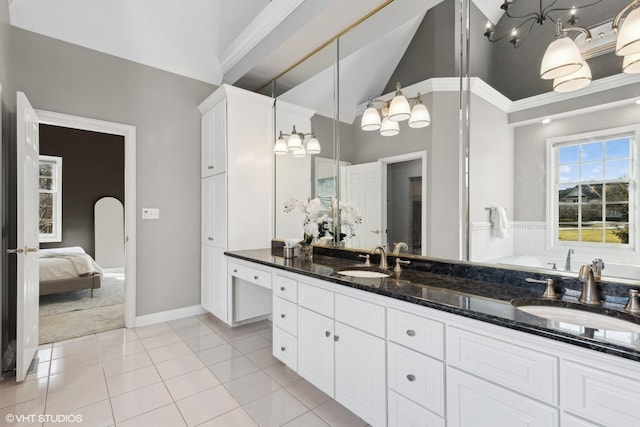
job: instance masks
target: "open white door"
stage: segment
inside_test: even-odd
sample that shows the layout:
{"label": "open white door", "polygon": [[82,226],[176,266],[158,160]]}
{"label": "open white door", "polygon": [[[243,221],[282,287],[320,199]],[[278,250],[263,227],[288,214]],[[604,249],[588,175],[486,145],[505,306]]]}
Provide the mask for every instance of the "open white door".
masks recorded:
{"label": "open white door", "polygon": [[23,92],[17,92],[17,247],[13,251],[17,256],[17,325],[16,348],[16,381],[24,380],[32,360],[36,353],[39,343],[39,262],[38,257],[39,237],[39,134],[38,117]]}
{"label": "open white door", "polygon": [[362,222],[356,230],[356,236],[347,241],[347,246],[356,248],[369,249],[383,244],[386,240],[386,232],[383,228],[382,221],[382,163],[377,162],[353,165],[346,167],[346,197],[342,197],[344,202],[349,201],[355,203],[362,213]]}

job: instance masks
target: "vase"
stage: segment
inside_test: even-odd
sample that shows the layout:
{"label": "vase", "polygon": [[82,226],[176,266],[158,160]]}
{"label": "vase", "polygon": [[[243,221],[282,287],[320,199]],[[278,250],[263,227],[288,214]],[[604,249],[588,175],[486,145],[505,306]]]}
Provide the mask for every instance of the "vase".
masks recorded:
{"label": "vase", "polygon": [[302,260],[312,260],[313,256],[313,246],[309,244],[300,244],[299,254],[299,258]]}

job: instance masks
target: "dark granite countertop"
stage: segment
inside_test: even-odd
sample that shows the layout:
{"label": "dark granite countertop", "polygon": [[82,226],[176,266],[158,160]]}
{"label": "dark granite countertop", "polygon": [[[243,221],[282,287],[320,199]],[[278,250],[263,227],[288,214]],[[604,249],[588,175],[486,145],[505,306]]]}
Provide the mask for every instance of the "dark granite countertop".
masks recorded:
{"label": "dark granite countertop", "polygon": [[[312,261],[296,259],[284,259],[277,250],[265,249],[225,252],[228,256],[299,274],[374,293],[454,314],[463,316],[578,346],[640,362],[640,333],[609,331],[582,327],[541,318],[516,309],[510,302],[515,299],[521,301],[520,305],[545,303],[539,298],[545,286],[523,282],[523,277],[538,277],[535,273],[522,273],[515,278],[497,268],[495,274],[483,266],[474,273],[474,267],[465,266],[465,274],[452,275],[448,273],[456,269],[445,263],[423,259],[421,263],[415,260],[399,274],[394,273],[388,278],[364,278],[339,275],[338,270],[363,268],[363,262],[345,258],[315,254]],[[623,310],[622,299],[608,296],[604,305],[596,307],[581,307],[588,310],[631,321],[640,325],[640,316],[633,316]],[[566,291],[561,300],[553,301],[553,305],[575,306],[578,297],[574,284],[567,282]],[[374,271],[377,265],[372,258],[373,267],[366,268]]]}

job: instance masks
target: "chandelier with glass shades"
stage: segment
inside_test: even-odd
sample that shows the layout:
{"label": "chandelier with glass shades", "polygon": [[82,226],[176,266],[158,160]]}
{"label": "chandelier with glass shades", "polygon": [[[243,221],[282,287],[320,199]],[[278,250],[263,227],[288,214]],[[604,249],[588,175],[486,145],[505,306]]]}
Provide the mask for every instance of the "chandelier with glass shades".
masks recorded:
{"label": "chandelier with glass shades", "polygon": [[[287,155],[290,151],[294,158],[304,158],[308,154],[312,155],[321,153],[320,144],[313,131],[313,130],[309,133],[298,132],[294,124],[290,134],[285,134],[281,130],[274,146],[274,153],[277,155]],[[305,137],[310,136],[306,143],[306,149],[305,146]]]}
{"label": "chandelier with glass shades", "polygon": [[[542,59],[540,71],[540,78],[546,80],[553,80],[553,89],[557,92],[569,92],[581,89],[590,84],[592,80],[591,70],[574,39],[568,36],[570,32],[582,33],[585,37],[585,42],[590,43],[592,39],[590,29],[574,26],[578,19],[576,15],[577,10],[598,4],[603,0],[597,0],[581,6],[568,8],[554,7],[556,0],[543,8],[541,0],[539,2],[539,11],[519,16],[511,14],[509,10],[513,2],[512,0],[505,0],[500,7],[505,11],[505,16],[515,19],[524,19],[511,32],[501,36],[496,36],[489,23],[484,35],[490,42],[496,42],[510,36],[510,42],[516,49],[523,43],[535,23],[542,25],[547,19],[555,23],[556,31],[553,40],[548,46]],[[616,35],[615,52],[617,56],[624,56],[623,67],[623,73],[640,73],[640,0],[634,0],[622,9],[611,21],[611,32]],[[558,11],[569,11],[569,17],[567,21],[570,27],[563,27],[561,20],[553,18],[549,14]],[[523,36],[518,36],[518,31],[524,27],[525,31]]]}
{"label": "chandelier with glass shades", "polygon": [[[431,121],[429,112],[426,106],[422,103],[420,92],[416,97],[410,98],[405,97],[401,90],[401,84],[398,82],[396,86],[396,93],[392,100],[372,99],[370,97],[366,109],[362,116],[361,127],[362,131],[379,131],[382,136],[394,136],[400,133],[399,122],[407,120],[410,128],[422,128],[428,126]],[[416,100],[413,108],[409,105],[409,100]],[[381,106],[379,113],[374,104],[378,102]]]}

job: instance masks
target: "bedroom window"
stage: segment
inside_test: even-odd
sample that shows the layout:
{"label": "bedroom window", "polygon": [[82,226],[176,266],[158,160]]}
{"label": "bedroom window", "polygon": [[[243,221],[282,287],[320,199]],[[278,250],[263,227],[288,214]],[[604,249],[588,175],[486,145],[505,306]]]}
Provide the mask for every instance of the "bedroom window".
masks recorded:
{"label": "bedroom window", "polygon": [[612,248],[630,248],[634,247],[635,224],[633,212],[635,208],[634,187],[635,154],[636,137],[635,132],[609,132],[587,135],[551,144],[553,196],[550,201],[554,238],[554,244],[576,246],[596,246]]}
{"label": "bedroom window", "polygon": [[60,157],[41,155],[39,158],[39,222],[40,242],[62,242],[62,158]]}

